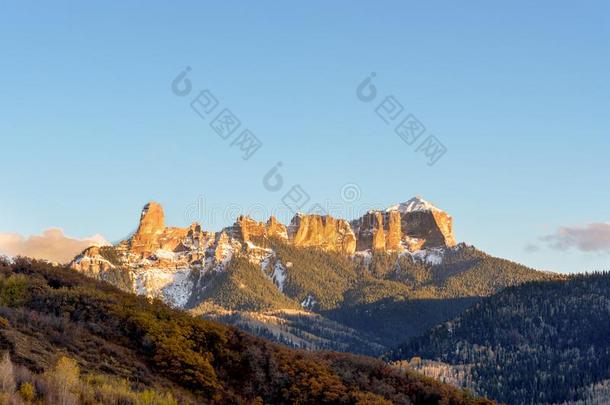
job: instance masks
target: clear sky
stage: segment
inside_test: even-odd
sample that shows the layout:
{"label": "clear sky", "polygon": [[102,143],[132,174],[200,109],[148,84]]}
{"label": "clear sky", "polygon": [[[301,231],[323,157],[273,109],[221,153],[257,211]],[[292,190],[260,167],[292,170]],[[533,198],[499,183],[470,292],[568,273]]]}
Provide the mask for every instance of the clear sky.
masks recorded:
{"label": "clear sky", "polygon": [[[1,160],[0,232],[33,235],[51,227],[61,227],[67,235],[80,238],[97,233],[116,241],[135,229],[141,207],[151,199],[164,204],[168,224],[183,226],[192,219],[202,219],[204,228],[217,230],[230,223],[239,210],[263,219],[262,207],[280,207],[282,195],[294,184],[300,184],[314,202],[337,204],[351,217],[368,208],[388,206],[419,194],[452,214],[457,238],[496,255],[542,269],[568,272],[610,268],[610,235],[604,227],[610,219],[610,81],[610,3],[604,1],[404,2],[309,1],[305,2],[223,1],[171,4],[167,2],[51,2],[8,1],[0,3],[0,122]],[[404,114],[413,113],[448,150],[434,166],[428,166],[425,155],[401,140],[374,110],[390,94],[404,106]],[[191,100],[207,88],[219,99],[219,108],[229,108],[264,145],[247,161],[242,160],[240,150],[210,128],[212,117],[200,118],[190,107]],[[183,98],[172,93],[171,81],[189,65],[192,92]],[[280,160],[284,189],[274,192],[263,187],[262,177]],[[378,96],[367,104],[356,97],[356,88],[372,71]],[[357,184],[356,194],[342,200],[345,185]]]}

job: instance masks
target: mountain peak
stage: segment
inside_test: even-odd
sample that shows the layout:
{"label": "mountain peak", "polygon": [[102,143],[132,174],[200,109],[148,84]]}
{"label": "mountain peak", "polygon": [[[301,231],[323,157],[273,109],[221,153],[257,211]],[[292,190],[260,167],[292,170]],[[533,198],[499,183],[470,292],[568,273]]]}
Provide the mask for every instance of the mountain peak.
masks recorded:
{"label": "mountain peak", "polygon": [[385,210],[374,210],[370,211],[351,223],[357,239],[357,251],[370,249],[380,251],[416,251],[423,248],[451,247],[456,244],[452,228],[452,217],[418,195],[408,201],[389,207]]}
{"label": "mountain peak", "polygon": [[138,232],[143,231],[146,227],[163,228],[164,226],[164,212],[163,207],[158,203],[153,201],[149,201],[142,209],[141,214],[139,222]]}
{"label": "mountain peak", "polygon": [[407,201],[387,208],[385,212],[398,211],[404,213],[414,212],[421,211],[432,211],[441,212],[441,210],[431,203],[425,200],[421,196],[416,196]]}
{"label": "mountain peak", "polygon": [[162,206],[158,203],[151,201],[146,204],[142,210],[140,220],[139,227],[137,233],[151,233],[164,228],[164,212]]}
{"label": "mountain peak", "polygon": [[136,232],[130,240],[130,247],[134,253],[144,254],[152,252],[157,246],[161,235],[166,228],[164,222],[164,212],[162,207],[159,203],[153,202],[148,202],[142,210],[138,227]]}

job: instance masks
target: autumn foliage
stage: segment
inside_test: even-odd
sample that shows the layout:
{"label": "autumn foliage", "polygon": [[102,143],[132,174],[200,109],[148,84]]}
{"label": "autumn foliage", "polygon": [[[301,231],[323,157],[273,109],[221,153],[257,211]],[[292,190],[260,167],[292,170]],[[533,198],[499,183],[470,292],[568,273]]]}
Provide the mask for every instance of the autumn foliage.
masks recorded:
{"label": "autumn foliage", "polygon": [[[0,330],[14,361],[42,373],[57,353],[63,353],[75,362],[62,365],[64,369],[76,368],[84,375],[104,375],[129,381],[133,389],[143,390],[147,389],[170,390],[180,403],[263,403],[288,404],[425,403],[462,404],[487,403],[464,392],[419,376],[397,371],[375,359],[335,353],[313,353],[291,350],[217,323],[193,317],[157,301],[149,302],[144,298],[122,292],[110,285],[92,280],[71,270],[25,259],[18,259],[11,263],[7,261],[0,262],[0,299],[5,307],[0,312],[10,326]],[[40,345],[38,352],[17,353],[16,346],[35,343]]]}

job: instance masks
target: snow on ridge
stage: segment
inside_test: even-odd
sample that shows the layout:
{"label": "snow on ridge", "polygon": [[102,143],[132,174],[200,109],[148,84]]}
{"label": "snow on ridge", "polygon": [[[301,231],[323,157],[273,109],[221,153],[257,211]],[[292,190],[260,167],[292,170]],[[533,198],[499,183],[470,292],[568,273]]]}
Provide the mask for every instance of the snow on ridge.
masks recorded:
{"label": "snow on ridge", "polygon": [[418,196],[407,201],[387,208],[385,212],[398,211],[402,213],[406,213],[422,211],[431,211],[440,212],[442,211],[431,203]]}

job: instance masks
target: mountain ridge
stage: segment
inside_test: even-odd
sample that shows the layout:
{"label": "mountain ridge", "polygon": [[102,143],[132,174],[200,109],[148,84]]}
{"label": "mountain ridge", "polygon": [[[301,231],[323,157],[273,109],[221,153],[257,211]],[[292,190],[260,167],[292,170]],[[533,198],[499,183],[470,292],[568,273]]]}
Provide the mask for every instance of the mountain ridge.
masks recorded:
{"label": "mountain ridge", "polygon": [[[356,331],[344,342],[337,342],[337,346],[354,350],[350,343],[363,340],[363,336],[373,336],[368,347],[359,345],[358,353],[381,354],[373,348],[390,347],[399,339],[424,332],[424,327],[449,319],[483,296],[492,294],[505,287],[525,281],[553,277],[520,265],[491,257],[463,243],[457,243],[453,235],[451,216],[419,197],[384,210],[370,211],[353,221],[312,214],[296,214],[289,225],[280,224],[273,216],[265,223],[240,215],[234,224],[218,232],[206,231],[197,223],[184,228],[166,227],[162,207],[153,201],[144,207],[137,230],[131,237],[111,247],[92,247],[85,250],[70,263],[70,267],[92,277],[109,282],[122,289],[153,299],[158,298],[177,308],[201,311],[215,305],[239,315],[229,319],[251,319],[251,311],[305,310],[316,313],[324,318],[311,317],[311,324],[298,332],[311,334],[312,330],[344,337],[344,330]],[[372,312],[385,321],[376,333],[366,332]],[[287,324],[295,325],[293,318],[273,315]],[[311,342],[327,340],[325,336],[317,335],[305,347],[316,346]],[[418,310],[432,315],[428,319],[417,318]],[[395,324],[399,313],[409,320]],[[271,324],[267,333],[277,329]],[[219,316],[213,310],[209,317]]]}

